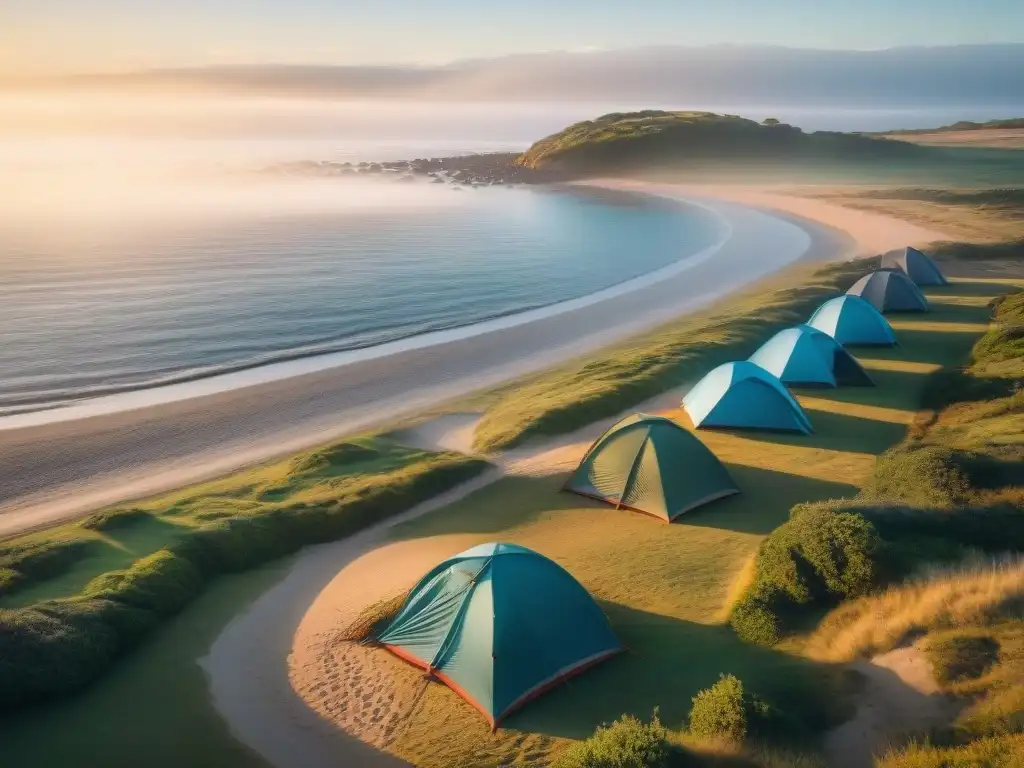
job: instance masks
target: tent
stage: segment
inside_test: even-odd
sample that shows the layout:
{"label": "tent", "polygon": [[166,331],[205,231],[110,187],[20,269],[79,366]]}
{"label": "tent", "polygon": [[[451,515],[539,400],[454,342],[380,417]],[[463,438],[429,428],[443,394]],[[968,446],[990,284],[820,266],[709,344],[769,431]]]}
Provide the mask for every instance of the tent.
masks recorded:
{"label": "tent", "polygon": [[933,260],[920,251],[911,247],[908,247],[887,252],[881,256],[881,267],[895,269],[902,271],[918,286],[926,286],[947,285],[948,281]]}
{"label": "tent", "polygon": [[887,346],[895,346],[897,342],[893,329],[888,322],[877,309],[861,297],[847,294],[827,301],[817,308],[807,324],[829,335],[842,345]]}
{"label": "tent", "polygon": [[809,418],[779,379],[752,362],[742,361],[723,364],[704,376],[683,399],[683,406],[696,427],[739,428],[801,432],[807,434],[813,432]]}
{"label": "tent", "polygon": [[835,387],[840,385],[873,386],[874,382],[854,357],[829,335],[808,325],[800,325],[779,332],[758,349],[749,360],[775,376],[787,386],[816,386]]}
{"label": "tent", "polygon": [[928,301],[910,278],[901,271],[888,269],[879,269],[861,278],[846,293],[850,295],[859,296],[869,302],[880,312],[900,311],[928,312]]}
{"label": "tent", "polygon": [[664,417],[636,414],[620,421],[607,431],[590,447],[579,465],[566,483],[563,489],[651,515],[667,522],[699,506],[740,492],[726,469],[713,454],[696,436],[673,421]]}
{"label": "tent", "polygon": [[494,730],[506,715],[569,678],[623,650],[605,615],[590,595],[565,569],[532,550],[508,543],[490,543],[473,547],[438,564],[415,585],[398,614],[377,640],[383,646],[446,685],[481,712]]}

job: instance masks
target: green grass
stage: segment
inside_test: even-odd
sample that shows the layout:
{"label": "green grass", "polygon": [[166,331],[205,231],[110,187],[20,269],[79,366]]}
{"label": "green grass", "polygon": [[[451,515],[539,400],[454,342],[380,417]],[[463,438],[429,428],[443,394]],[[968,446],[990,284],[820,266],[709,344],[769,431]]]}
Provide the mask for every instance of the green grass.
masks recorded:
{"label": "green grass", "polygon": [[716,309],[689,316],[626,344],[580,359],[525,382],[488,407],[475,434],[476,448],[490,450],[512,447],[532,438],[566,433],[612,415],[668,389],[694,380],[718,363],[745,358],[775,331],[805,320],[821,301],[846,289],[867,267],[862,262],[821,267],[796,267],[767,284],[741,294]]}
{"label": "green grass", "polygon": [[238,611],[281,578],[292,564],[288,558],[243,574],[225,576],[209,587],[192,605],[165,625],[93,686],[73,697],[43,706],[5,713],[0,719],[0,740],[5,768],[22,768],[78,766],[112,768],[181,768],[188,766],[219,768],[262,768],[267,764],[233,739],[210,701],[206,675],[197,663],[226,624]]}
{"label": "green grass", "polygon": [[144,502],[125,510],[106,510],[73,524],[11,540],[0,551],[7,560],[5,605],[0,608],[0,707],[16,707],[69,694],[94,681],[157,626],[197,597],[208,583],[221,574],[245,570],[293,552],[305,545],[340,538],[407,508],[479,473],[487,464],[458,455],[425,453],[379,438],[359,438]]}
{"label": "green grass", "polygon": [[[500,538],[532,546],[562,563],[598,597],[630,652],[549,693],[510,719],[495,738],[463,702],[441,686],[432,686],[393,748],[400,755],[434,765],[495,764],[520,755],[554,755],[568,739],[581,739],[627,711],[645,719],[657,705],[670,728],[684,723],[695,692],[714,683],[720,673],[733,673],[771,701],[817,729],[844,714],[843,679],[835,668],[810,662],[784,651],[742,644],[723,622],[723,608],[764,536],[787,519],[790,507],[804,501],[854,495],[870,474],[876,453],[901,438],[932,370],[961,360],[984,327],[987,297],[1007,289],[1001,284],[962,281],[947,289],[930,317],[897,320],[902,348],[864,353],[862,360],[881,385],[878,389],[800,393],[819,430],[807,439],[709,432],[701,437],[727,462],[746,494],[718,502],[670,527],[556,492],[561,478],[509,477],[456,504],[395,529],[394,536],[405,540],[456,533],[460,545]],[[66,765],[86,754],[102,765],[252,765],[260,762],[232,741],[208,704],[202,674],[193,663],[240,604],[267,586],[279,571],[274,567],[221,578],[95,685],[63,703],[4,717],[0,737],[13,765]],[[337,497],[340,488],[359,493],[363,481],[338,470],[341,459],[330,453],[296,463],[285,462],[139,505],[167,524],[191,529],[264,510]],[[132,559],[158,552],[145,543],[152,520],[140,516],[129,524],[98,531],[72,526],[37,536],[102,543],[110,557],[138,537]],[[98,575],[86,565],[100,554],[92,553],[50,580],[51,596],[75,594]],[[126,718],[126,702],[132,702],[133,730],[110,737],[110,725]],[[394,454],[367,464],[386,472],[395,470]],[[767,758],[759,763],[722,761],[720,765],[770,765]],[[158,700],[140,713],[135,702]]]}
{"label": "green grass", "polygon": [[[814,731],[844,716],[846,679],[837,667],[810,662],[785,650],[744,644],[724,622],[724,610],[736,583],[765,536],[787,520],[792,507],[801,502],[854,496],[872,472],[876,454],[899,441],[916,418],[918,404],[932,371],[961,362],[987,326],[989,298],[1006,290],[1005,284],[964,281],[932,294],[934,311],[926,317],[901,317],[895,321],[902,345],[894,350],[861,350],[862,361],[880,386],[799,393],[817,428],[814,435],[802,437],[756,433],[700,432],[701,439],[725,462],[745,493],[715,503],[668,525],[557,492],[564,477],[508,477],[445,509],[394,528],[392,538],[403,541],[426,539],[450,542],[452,551],[497,538],[534,548],[562,564],[598,598],[629,652],[550,692],[507,720],[496,737],[463,701],[441,685],[430,686],[389,751],[418,765],[457,765],[473,756],[482,764],[503,764],[528,754],[533,761],[559,752],[566,739],[580,739],[624,713],[644,719],[658,706],[665,726],[674,730],[685,722],[693,695],[716,682],[720,673],[730,673]],[[524,409],[558,385],[563,372],[536,380],[518,401]],[[716,360],[720,352],[697,341],[698,351],[685,363],[698,371],[704,355]],[[619,349],[622,370],[629,369],[628,354]],[[667,345],[677,343],[667,331],[661,338]],[[747,342],[756,346],[761,339],[752,331]],[[398,665],[395,674],[419,674]],[[677,408],[667,414],[687,423]],[[570,400],[559,388],[551,398]]]}

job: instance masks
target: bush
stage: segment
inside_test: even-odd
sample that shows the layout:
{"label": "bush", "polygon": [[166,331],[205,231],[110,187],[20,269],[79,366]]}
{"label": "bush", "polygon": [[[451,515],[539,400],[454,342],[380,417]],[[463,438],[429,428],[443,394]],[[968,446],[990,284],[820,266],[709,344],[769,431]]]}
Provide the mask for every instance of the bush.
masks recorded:
{"label": "bush", "polygon": [[789,521],[773,531],[763,543],[759,552],[754,582],[749,592],[733,608],[729,621],[741,639],[768,645],[776,643],[803,611],[814,606],[824,606],[845,598],[863,595],[883,581],[886,568],[883,543],[874,527],[862,515],[845,509],[841,502],[821,502],[793,507]]}
{"label": "bush", "polygon": [[911,443],[898,446],[887,451],[878,458],[872,475],[857,497],[866,501],[883,501],[888,504],[904,504],[919,507],[952,507],[966,503],[970,495],[971,483],[965,468],[967,457],[963,454],[941,446]]}
{"label": "bush", "polygon": [[[205,581],[223,573],[243,570],[295,551],[301,546],[335,539],[405,510],[411,505],[475,476],[488,465],[480,461],[444,457],[399,470],[371,476],[349,486],[331,506],[295,505],[214,522],[189,533],[165,549],[134,563],[131,568],[102,575],[90,582],[80,597],[45,602],[26,608],[0,612],[0,707],[18,707],[75,691],[101,674],[118,655],[127,651],[164,618],[180,610],[199,594]],[[40,569],[39,558],[67,558],[69,550],[51,546],[28,560]]]}
{"label": "bush", "polygon": [[783,629],[779,614],[779,596],[777,591],[765,587],[750,592],[734,604],[730,617],[730,623],[739,638],[750,643],[769,646],[777,644],[782,638]]}
{"label": "bush", "polygon": [[624,715],[610,725],[599,727],[592,736],[571,746],[554,761],[553,768],[667,768],[673,755],[673,749],[668,740],[668,735],[655,710],[651,723],[646,724],[632,715]]}
{"label": "bush", "polygon": [[709,688],[701,690],[692,700],[693,705],[689,717],[689,732],[700,739],[711,741],[726,741],[740,744],[750,737],[762,743],[797,741],[806,738],[806,728],[793,718],[789,717],[754,693],[746,689],[742,681],[732,675],[721,675],[719,681]]}
{"label": "bush", "polygon": [[722,675],[717,683],[709,688],[701,690],[692,700],[693,704],[689,718],[689,730],[696,735],[707,739],[724,738],[740,743],[746,738],[748,729],[747,700],[742,682],[733,675]]}

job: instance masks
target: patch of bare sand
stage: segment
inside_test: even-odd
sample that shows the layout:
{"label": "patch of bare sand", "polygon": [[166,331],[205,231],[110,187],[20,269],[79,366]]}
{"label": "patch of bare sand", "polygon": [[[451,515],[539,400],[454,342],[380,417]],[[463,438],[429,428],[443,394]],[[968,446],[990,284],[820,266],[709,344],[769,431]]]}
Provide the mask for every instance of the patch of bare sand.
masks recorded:
{"label": "patch of bare sand", "polygon": [[870,768],[875,765],[874,757],[883,753],[891,746],[899,745],[910,737],[949,723],[956,715],[958,705],[953,699],[940,693],[930,665],[919,647],[910,646],[879,655],[869,661],[856,662],[852,667],[863,676],[863,687],[858,697],[856,714],[852,719],[830,732],[826,737],[824,746],[830,768]]}
{"label": "patch of bare sand", "polygon": [[[857,242],[863,254],[876,254],[908,245],[919,244],[951,239],[948,235],[936,229],[926,228],[904,220],[867,211],[854,209],[823,200],[785,193],[793,187],[777,186],[725,185],[688,185],[620,180],[601,180],[593,183],[603,186],[641,191],[656,194],[672,194],[698,197],[705,196],[778,211],[814,221],[847,233]],[[813,186],[799,189],[801,195],[813,193]]]}
{"label": "patch of bare sand", "polygon": [[469,455],[473,454],[473,441],[475,430],[482,417],[481,413],[468,412],[447,414],[421,422],[409,428],[392,433],[391,437],[398,442],[412,447],[430,451],[450,451]]}
{"label": "patch of bare sand", "polygon": [[298,626],[289,663],[289,677],[296,694],[312,709],[338,727],[377,748],[384,749],[400,735],[402,724],[412,716],[427,681],[419,671],[380,650],[341,640],[340,635],[368,604],[406,592],[428,570],[438,562],[470,546],[474,540],[471,535],[451,535],[427,539],[396,542],[365,552],[345,565],[315,599]]}

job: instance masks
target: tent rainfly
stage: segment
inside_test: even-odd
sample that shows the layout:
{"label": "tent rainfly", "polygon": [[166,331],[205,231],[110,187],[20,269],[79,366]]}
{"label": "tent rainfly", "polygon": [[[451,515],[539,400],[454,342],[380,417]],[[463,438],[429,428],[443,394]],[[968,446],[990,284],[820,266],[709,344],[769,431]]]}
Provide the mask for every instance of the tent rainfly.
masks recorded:
{"label": "tent rainfly", "polygon": [[758,349],[749,360],[775,376],[787,386],[834,387],[842,385],[863,386],[873,386],[874,382],[854,357],[829,335],[808,325],[800,325],[779,332]]}
{"label": "tent rainfly", "polygon": [[564,486],[566,490],[650,515],[667,522],[699,506],[740,492],[727,470],[708,448],[693,434],[668,418],[637,414],[622,420],[610,428],[590,447],[579,465]]}
{"label": "tent rainfly", "polygon": [[861,297],[847,294],[825,302],[815,311],[807,324],[827,334],[840,344],[847,346],[895,346],[897,341],[891,325],[875,307]]}
{"label": "tent rainfly", "polygon": [[720,365],[702,378],[683,399],[683,406],[695,426],[706,428],[728,428],[802,432],[807,435],[813,431],[806,413],[778,378],[748,360]]}
{"label": "tent rainfly", "polygon": [[908,247],[887,252],[881,256],[881,267],[895,269],[902,271],[918,286],[938,286],[947,285],[948,281],[933,260],[919,250],[908,246]]}
{"label": "tent rainfly", "polygon": [[494,730],[507,715],[565,680],[623,650],[605,615],[590,595],[565,569],[534,551],[513,544],[493,543],[476,546],[438,564],[418,582],[387,629],[377,637],[378,642],[401,658],[425,670],[429,676],[445,684],[482,713]]}
{"label": "tent rainfly", "polygon": [[900,311],[915,312],[928,312],[928,301],[910,278],[900,270],[879,269],[861,278],[846,293],[850,295],[859,296],[869,302],[880,312]]}

